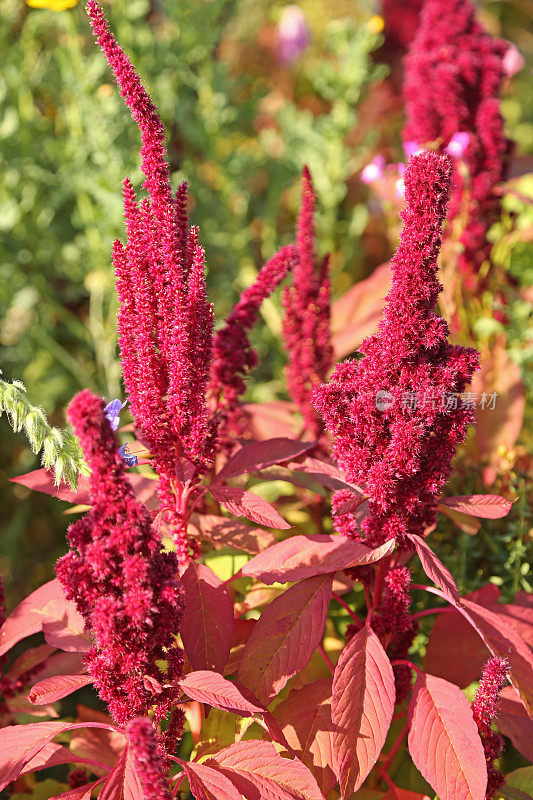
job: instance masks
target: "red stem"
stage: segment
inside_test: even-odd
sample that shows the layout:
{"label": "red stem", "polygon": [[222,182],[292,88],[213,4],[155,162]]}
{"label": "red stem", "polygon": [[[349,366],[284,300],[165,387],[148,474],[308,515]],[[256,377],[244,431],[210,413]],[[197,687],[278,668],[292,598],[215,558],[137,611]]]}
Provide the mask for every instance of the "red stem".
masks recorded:
{"label": "red stem", "polygon": [[322,656],[332,675],[334,674],[335,668],[334,664],[333,663],[325,651],[323,644],[319,644],[318,649]]}
{"label": "red stem", "polygon": [[380,769],[378,773],[378,777],[384,778],[386,773],[388,778],[388,770],[393,760],[401,746],[407,734],[408,728],[407,722],[403,727],[397,739],[389,752],[383,765]]}
{"label": "red stem", "polygon": [[447,608],[439,607],[435,607],[417,612],[410,617],[414,620],[425,616],[447,612],[448,610]]}
{"label": "red stem", "polygon": [[403,659],[397,659],[392,661],[391,662],[392,666],[402,665],[407,666],[414,670],[418,674],[423,674],[422,670],[409,660]]}
{"label": "red stem", "polygon": [[340,596],[334,592],[332,592],[332,598],[338,602],[348,613],[354,622],[360,626],[358,627],[363,627],[363,623],[351,609],[348,604],[344,602]]}

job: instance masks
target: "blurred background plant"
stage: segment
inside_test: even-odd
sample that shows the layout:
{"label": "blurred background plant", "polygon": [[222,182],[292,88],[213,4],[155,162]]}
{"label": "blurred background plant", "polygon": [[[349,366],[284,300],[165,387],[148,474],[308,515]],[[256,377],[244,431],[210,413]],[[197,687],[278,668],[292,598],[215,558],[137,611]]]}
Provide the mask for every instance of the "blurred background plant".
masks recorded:
{"label": "blurred background plant", "polygon": [[[209,269],[209,288],[219,323],[276,247],[291,240],[300,195],[299,176],[304,162],[309,165],[318,197],[317,229],[321,253],[332,251],[332,297],[338,297],[388,259],[394,246],[400,197],[381,195],[361,180],[361,171],[379,152],[390,161],[403,161],[400,133],[404,121],[399,93],[401,65],[387,51],[380,4],[369,0],[303,0],[297,6],[271,0],[113,0],[105,7],[112,25],[146,83],[167,127],[174,186],[185,178],[191,183],[192,221],[199,226]],[[138,135],[112,83],[103,57],[93,44],[81,2],[67,0],[0,0],[0,43],[3,59],[0,89],[0,362],[6,381],[22,380],[33,403],[44,407],[52,424],[64,426],[64,406],[76,391],[88,386],[110,399],[123,395],[116,349],[116,303],[110,255],[112,240],[122,235],[121,181],[127,174],[139,186]],[[503,217],[491,232],[496,273],[511,284],[504,307],[493,282],[465,309],[458,339],[474,340],[488,359],[500,354],[492,372],[510,374],[512,382],[501,386],[501,417],[481,423],[478,440],[462,454],[455,489],[462,495],[488,484],[516,497],[531,471],[531,405],[524,411],[526,392],[531,398],[533,226],[533,152],[533,41],[525,5],[515,1],[482,3],[479,16],[489,32],[515,42],[526,64],[507,84],[502,106],[510,137],[517,143],[511,179],[504,188]],[[65,520],[56,501],[8,483],[8,478],[39,466],[27,441],[1,420],[0,493],[5,522],[0,543],[0,569],[15,601],[51,574],[53,561],[64,549]],[[463,587],[469,590],[491,576],[508,593],[528,584],[526,549],[533,525],[526,502],[516,504],[512,532],[506,519],[475,540],[442,527],[450,566],[463,566]],[[261,359],[248,395],[259,402],[285,397],[279,294],[263,306],[263,323],[253,337]],[[492,425],[505,434],[498,438],[482,432]],[[473,565],[464,570],[467,549]]]}

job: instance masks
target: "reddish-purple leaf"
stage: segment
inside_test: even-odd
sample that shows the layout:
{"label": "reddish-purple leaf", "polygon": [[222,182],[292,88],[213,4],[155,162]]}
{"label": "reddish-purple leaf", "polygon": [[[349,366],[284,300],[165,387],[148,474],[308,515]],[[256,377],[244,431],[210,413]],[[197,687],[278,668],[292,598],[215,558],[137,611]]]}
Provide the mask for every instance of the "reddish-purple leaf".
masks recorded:
{"label": "reddish-purple leaf", "polygon": [[439,503],[438,510],[454,522],[454,523],[459,529],[472,536],[477,534],[481,526],[479,519],[457,511]]}
{"label": "reddish-purple leaf", "polygon": [[342,796],[347,798],[362,785],[375,763],[384,745],[393,715],[395,700],[395,686],[393,669],[381,643],[370,627],[366,626],[346,644],[336,666],[333,680],[331,712],[335,729],[333,734],[336,760],[335,764]]}
{"label": "reddish-purple leaf", "polygon": [[233,640],[234,624],[233,604],[225,586],[215,574],[206,565],[191,563],[184,573],[181,580],[184,591],[185,606],[181,634],[184,648],[194,670],[210,670],[222,672],[227,662]]}
{"label": "reddish-purple leaf", "polygon": [[242,800],[242,795],[233,783],[219,769],[215,769],[205,764],[201,764],[194,762],[187,762],[177,759],[182,766],[188,778],[192,794],[198,800]]}
{"label": "reddish-purple leaf", "polygon": [[241,570],[242,575],[259,579],[268,585],[277,582],[294,582],[321,574],[331,573],[354,566],[374,563],[391,553],[394,548],[394,540],[390,540],[381,546],[373,550],[362,544],[339,535],[296,535],[276,544],[251,559]]}
{"label": "reddish-purple leaf", "polygon": [[51,742],[42,748],[38,754],[26,764],[19,774],[20,775],[34,772],[54,766],[70,763],[94,765],[105,768],[105,765],[93,759],[85,758],[78,756],[62,745]]}
{"label": "reddish-purple leaf", "polygon": [[87,652],[93,643],[85,633],[85,620],[78,611],[74,603],[62,598],[60,599],[53,599],[46,603],[38,613],[43,617],[42,629],[46,642],[50,645],[67,652]]}
{"label": "reddish-purple leaf", "polygon": [[363,339],[371,335],[377,328],[385,302],[385,298],[390,288],[391,275],[390,264],[386,263],[377,267],[369,277],[356,283],[342,296],[333,303],[331,311],[332,339],[335,360],[339,360],[347,355],[357,348]]}
{"label": "reddish-purple leaf", "polygon": [[11,666],[6,674],[11,677],[17,677],[28,670],[32,670],[32,674],[36,668],[45,664],[52,654],[56,652],[55,649],[47,644],[43,644],[33,648],[29,648],[16,659]]}
{"label": "reddish-purple leaf", "polygon": [[133,755],[128,747],[122,755],[113,769],[106,778],[99,796],[99,800],[144,800],[145,796],[140,780],[135,767]]}
{"label": "reddish-purple leaf", "polygon": [[489,494],[490,495],[471,495],[447,497],[439,499],[439,505],[441,505],[461,513],[488,519],[496,519],[504,517],[508,514],[512,506],[512,502],[501,496]]}
{"label": "reddish-purple leaf", "polygon": [[35,705],[42,705],[55,702],[92,683],[92,676],[88,675],[63,675],[47,678],[35,684],[30,691],[28,697],[29,701]]}
{"label": "reddish-purple leaf", "polygon": [[261,706],[245,698],[235,683],[224,678],[219,673],[205,670],[200,670],[188,674],[177,683],[188,697],[222,710],[246,717],[252,716],[257,713],[262,713],[266,710]]}
{"label": "reddish-purple leaf", "polygon": [[208,487],[214,498],[231,513],[236,516],[242,516],[261,525],[278,529],[287,529],[291,527],[278,513],[275,508],[262,498],[255,494],[236,487],[217,485]]}
{"label": "reddish-purple leaf", "polygon": [[248,443],[241,447],[226,463],[215,477],[214,482],[218,483],[231,477],[237,476],[252,471],[257,471],[292,459],[313,448],[317,444],[313,442],[305,442],[284,438],[274,438],[264,441]]}
{"label": "reddish-purple leaf", "polygon": [[506,622],[504,616],[474,602],[462,597],[460,607],[482,637],[484,642],[494,655],[507,658],[511,667],[511,680],[530,709],[533,709],[533,663],[530,650],[516,629]]}
{"label": "reddish-purple leaf", "polygon": [[419,557],[425,573],[431,581],[437,585],[444,592],[454,600],[458,601],[460,596],[455,582],[450,572],[442,563],[424,539],[416,535],[408,535],[407,537],[414,547]]}
{"label": "reddish-purple leaf", "polygon": [[310,800],[325,800],[312,774],[299,759],[289,760],[280,756],[272,743],[254,740],[239,742],[224,749],[205,762],[207,766],[218,768],[235,786],[247,800]]}
{"label": "reddish-purple leaf", "polygon": [[278,694],[290,678],[305,667],[322,639],[331,593],[332,575],[320,575],[306,580],[291,587],[266,607],[247,641],[238,671],[239,681],[252,692],[265,705]]}
{"label": "reddish-purple leaf", "polygon": [[295,753],[313,774],[323,794],[327,796],[336,783],[337,779],[331,765],[334,763],[334,746],[333,739],[334,727],[331,716],[331,699],[332,687],[330,679],[322,679],[298,689],[292,690],[289,695],[275,710],[276,718],[289,744]]}
{"label": "reddish-purple leaf", "polygon": [[533,720],[529,715],[526,707],[516,689],[509,685],[500,693],[500,706],[496,722],[499,731],[510,739],[515,749],[519,752],[529,761],[533,763]]}
{"label": "reddish-purple leaf", "polygon": [[231,547],[255,555],[277,542],[274,533],[260,528],[252,528],[246,523],[241,521],[209,514],[194,514],[191,519],[190,524],[197,531],[200,538],[208,541],[216,547]]}
{"label": "reddish-purple leaf", "polygon": [[0,656],[4,654],[20,640],[42,630],[43,617],[39,612],[46,604],[52,600],[58,599],[66,602],[59,580],[55,579],[40,587],[21,602],[11,613],[7,618],[0,629]]}
{"label": "reddish-purple leaf", "polygon": [[487,783],[487,771],[483,747],[468,700],[465,695],[457,686],[437,677],[420,673],[417,678],[409,705],[408,714],[409,733],[408,738],[409,748],[414,764],[432,787],[441,800],[484,800]]}
{"label": "reddish-purple leaf", "polygon": [[54,737],[63,732],[88,727],[93,727],[116,730],[115,726],[106,723],[86,722],[76,723],[54,722],[42,722],[16,726],[8,726],[0,729],[0,791],[16,778],[24,768]]}
{"label": "reddish-purple leaf", "polygon": [[425,671],[451,682],[462,688],[479,679],[483,666],[491,655],[472,625],[459,613],[451,609],[438,614],[429,637],[424,660],[424,667]]}
{"label": "reddish-purple leaf", "polygon": [[100,778],[99,780],[81,787],[76,787],[58,795],[53,796],[50,800],[90,800],[93,790],[103,781]]}

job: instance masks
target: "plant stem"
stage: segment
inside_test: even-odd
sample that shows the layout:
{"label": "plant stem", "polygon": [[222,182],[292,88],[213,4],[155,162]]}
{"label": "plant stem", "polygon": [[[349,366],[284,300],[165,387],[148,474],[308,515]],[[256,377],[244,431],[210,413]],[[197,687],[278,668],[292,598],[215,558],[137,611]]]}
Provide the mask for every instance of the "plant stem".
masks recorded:
{"label": "plant stem", "polygon": [[319,644],[318,648],[320,653],[322,656],[332,675],[334,674],[335,668],[334,664],[333,663],[327,654],[323,646],[323,644]]}
{"label": "plant stem", "polygon": [[340,596],[334,592],[332,592],[332,598],[338,602],[348,613],[354,622],[361,627],[363,626],[363,623],[352,610],[348,605],[348,604],[344,602]]}

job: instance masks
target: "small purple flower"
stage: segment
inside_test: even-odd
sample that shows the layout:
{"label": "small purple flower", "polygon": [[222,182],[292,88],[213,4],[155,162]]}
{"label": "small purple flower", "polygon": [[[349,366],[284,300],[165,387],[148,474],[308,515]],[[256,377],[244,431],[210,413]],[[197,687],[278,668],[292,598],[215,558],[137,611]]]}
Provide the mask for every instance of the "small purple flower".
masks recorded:
{"label": "small purple flower", "polygon": [[457,158],[462,158],[467,150],[470,140],[470,135],[466,132],[456,132],[451,138],[445,150],[446,153]]}
{"label": "small purple flower", "polygon": [[291,63],[297,59],[307,47],[310,41],[311,36],[310,29],[303,11],[296,5],[292,4],[285,7],[281,13],[277,31],[278,41],[278,57],[281,62],[286,63]]}
{"label": "small purple flower", "polygon": [[118,450],[119,455],[123,458],[128,467],[136,466],[138,463],[138,459],[135,455],[128,453],[128,444],[124,444],[126,445],[121,446]]}
{"label": "small purple flower", "polygon": [[127,402],[121,403],[119,399],[114,399],[107,404],[104,409],[105,415],[110,424],[113,431],[116,431],[118,428],[120,420],[119,419],[120,411],[126,406]]}
{"label": "small purple flower", "polygon": [[377,155],[370,163],[365,166],[360,175],[361,181],[366,184],[370,184],[380,179],[383,175],[386,163],[385,158],[381,155]]}

